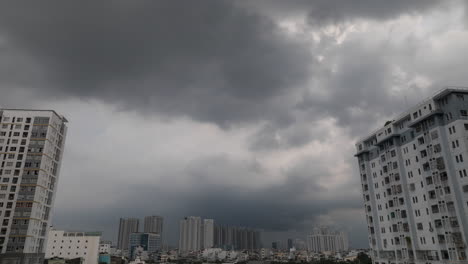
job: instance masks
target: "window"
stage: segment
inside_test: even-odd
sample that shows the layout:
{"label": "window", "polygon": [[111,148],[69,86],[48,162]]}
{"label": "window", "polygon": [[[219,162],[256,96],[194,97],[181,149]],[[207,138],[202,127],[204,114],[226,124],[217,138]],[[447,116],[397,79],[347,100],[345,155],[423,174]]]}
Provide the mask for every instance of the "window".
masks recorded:
{"label": "window", "polygon": [[468,116],[468,114],[467,110],[460,110],[461,117],[462,116]]}
{"label": "window", "polygon": [[419,139],[418,137],[418,143],[421,145],[425,143],[424,137],[420,137]]}
{"label": "window", "polygon": [[419,230],[423,230],[423,224],[421,223],[417,223],[417,229]]}

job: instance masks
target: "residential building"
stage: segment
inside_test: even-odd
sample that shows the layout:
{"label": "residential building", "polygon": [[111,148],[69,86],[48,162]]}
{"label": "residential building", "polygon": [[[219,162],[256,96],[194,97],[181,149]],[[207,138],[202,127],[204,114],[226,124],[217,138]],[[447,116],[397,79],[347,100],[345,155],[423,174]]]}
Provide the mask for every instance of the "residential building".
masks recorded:
{"label": "residential building", "polygon": [[287,249],[289,250],[293,248],[294,247],[293,243],[293,239],[287,239]]}
{"label": "residential building", "polygon": [[306,250],[306,244],[304,240],[297,238],[293,240],[295,241],[294,242],[293,245],[296,250]]}
{"label": "residential building", "polygon": [[130,235],[129,245],[130,255],[131,259],[135,259],[135,251],[137,247],[139,247],[149,255],[156,253],[161,251],[162,245],[161,240],[161,236],[160,234],[152,233],[133,233],[131,234]]}
{"label": "residential building", "polygon": [[84,258],[84,264],[97,264],[99,256],[99,249],[101,234],[100,232],[69,232],[61,230],[55,230],[51,229],[49,232],[49,238],[47,244],[45,257],[46,259],[55,258],[73,259],[78,258]]}
{"label": "residential building", "polygon": [[348,250],[348,241],[347,234],[344,232],[335,231],[331,230],[327,227],[318,227],[314,228],[312,234],[309,235],[307,239],[308,249],[311,252],[317,253],[332,252],[342,252]]}
{"label": "residential building", "polygon": [[213,248],[214,246],[214,220],[212,219],[204,219],[203,222],[203,247],[204,249]]}
{"label": "residential building", "polygon": [[121,218],[120,221],[119,226],[118,241],[117,248],[123,251],[128,250],[129,248],[129,238],[131,233],[137,233],[139,230],[139,219],[135,218]]}
{"label": "residential building", "polygon": [[193,251],[198,251],[202,249],[203,240],[202,225],[202,221],[201,217],[189,216],[191,217],[186,217],[180,221],[179,230],[179,253],[184,255]]}
{"label": "residential building", "polygon": [[256,229],[241,227],[219,225],[215,225],[214,232],[214,241],[215,247],[222,248],[228,250],[253,250],[262,248],[261,239],[261,231]]}
{"label": "residential building", "polygon": [[105,254],[109,254],[111,253],[112,243],[111,241],[101,241],[99,247],[99,253]]}
{"label": "residential building", "polygon": [[440,91],[389,121],[381,128],[358,141],[356,145],[358,162],[368,229],[368,237],[374,263],[467,263],[468,209],[468,92],[466,88],[450,87]]}
{"label": "residential building", "polygon": [[163,227],[163,217],[159,216],[146,216],[144,219],[144,233],[153,233],[160,234],[162,237]]}
{"label": "residential building", "polygon": [[7,263],[26,263],[30,264],[43,263],[49,228],[51,224],[52,210],[54,203],[67,130],[67,119],[52,110],[0,109],[0,157],[1,161],[0,172],[0,234],[0,264]]}
{"label": "residential building", "polygon": [[279,244],[278,246],[279,242],[275,241],[276,242],[272,242],[272,244],[271,248],[274,250],[278,250],[279,248]]}

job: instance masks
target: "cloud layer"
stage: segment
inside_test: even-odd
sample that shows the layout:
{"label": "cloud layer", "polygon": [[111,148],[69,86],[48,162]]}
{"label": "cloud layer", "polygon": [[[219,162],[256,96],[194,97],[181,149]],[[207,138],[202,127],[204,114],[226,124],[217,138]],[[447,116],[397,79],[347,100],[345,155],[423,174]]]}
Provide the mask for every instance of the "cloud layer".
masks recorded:
{"label": "cloud layer", "polygon": [[[379,126],[406,107],[446,85],[464,85],[468,82],[464,69],[468,44],[467,18],[463,1],[297,1],[265,1],[235,2],[218,0],[198,2],[166,1],[86,1],[74,2],[52,1],[20,1],[0,3],[0,105],[12,108],[52,108],[64,114],[71,122],[56,205],[54,222],[57,226],[70,229],[101,229],[107,238],[116,238],[118,217],[160,214],[167,218],[167,243],[176,244],[177,220],[185,215],[211,217],[222,223],[250,226],[274,233],[296,231],[305,235],[316,224],[330,224],[348,227],[354,247],[367,247],[359,182],[352,154],[356,138]],[[343,223],[343,215],[349,216],[348,223]]]}

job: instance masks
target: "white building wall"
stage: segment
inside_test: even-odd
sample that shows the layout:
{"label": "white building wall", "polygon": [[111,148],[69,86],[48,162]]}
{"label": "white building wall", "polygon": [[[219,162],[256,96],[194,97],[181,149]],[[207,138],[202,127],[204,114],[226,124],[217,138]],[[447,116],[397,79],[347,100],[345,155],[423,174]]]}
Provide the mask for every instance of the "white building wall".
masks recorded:
{"label": "white building wall", "polygon": [[198,251],[202,248],[203,240],[203,235],[202,231],[203,227],[201,218],[199,217],[189,216],[191,217],[187,217],[180,221],[180,225],[179,226],[180,230],[179,241],[179,252],[183,254],[187,253],[191,251]]}
{"label": "white building wall", "polygon": [[109,254],[111,253],[111,249],[112,243],[109,241],[101,241],[101,243],[99,245],[99,253],[105,253]]}
{"label": "white building wall", "polygon": [[[53,206],[59,178],[60,169],[67,129],[65,124],[68,120],[51,110],[44,110],[0,109],[0,157],[6,162],[0,173],[2,179],[0,183],[0,222],[4,223],[0,235],[0,254],[15,254],[20,253],[33,255],[38,254],[44,254],[47,241],[47,236],[53,213]],[[38,261],[30,259],[31,262]]]}
{"label": "white building wall", "polygon": [[84,264],[97,264],[98,260],[100,244],[100,236],[96,235],[87,235],[83,232],[67,232],[59,230],[49,230],[49,239],[47,245],[45,257],[46,259],[56,257],[68,259],[71,259],[79,257],[84,258]]}
{"label": "white building wall", "polygon": [[213,248],[214,246],[214,220],[212,219],[204,219],[203,224],[203,239],[204,243],[203,244],[203,248],[207,249],[209,248]]}
{"label": "white building wall", "polygon": [[456,88],[442,91],[400,115],[380,129],[372,133],[356,144],[369,236],[369,243],[372,249],[372,256],[375,263],[386,263],[390,261],[397,263],[468,263],[467,258],[466,241],[468,234],[467,204],[468,200],[468,144],[468,90]]}

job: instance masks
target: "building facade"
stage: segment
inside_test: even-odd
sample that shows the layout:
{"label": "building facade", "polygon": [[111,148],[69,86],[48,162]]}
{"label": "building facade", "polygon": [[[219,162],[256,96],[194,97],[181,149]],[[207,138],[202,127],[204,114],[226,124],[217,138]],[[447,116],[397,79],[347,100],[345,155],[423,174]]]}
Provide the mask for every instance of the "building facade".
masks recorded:
{"label": "building facade", "polygon": [[191,217],[186,217],[180,221],[179,228],[179,253],[184,254],[195,251],[198,251],[202,249],[203,241],[203,234],[202,221],[201,217],[189,216]]}
{"label": "building facade", "polygon": [[135,251],[137,247],[140,247],[150,255],[161,251],[162,247],[161,239],[161,235],[160,234],[152,233],[133,233],[130,235],[129,246],[131,260],[135,258]]}
{"label": "building facade", "polygon": [[67,120],[62,116],[51,110],[0,109],[0,158],[1,162],[0,173],[0,263],[42,263],[46,249],[47,237],[52,216],[52,212],[57,186],[67,130]]}
{"label": "building facade", "polygon": [[101,241],[99,247],[99,253],[104,254],[109,254],[111,253],[112,243],[111,241]]}
{"label": "building facade", "polygon": [[154,233],[158,234],[162,236],[163,228],[163,217],[159,216],[146,216],[144,219],[144,230],[142,230],[146,233]]}
{"label": "building facade", "polygon": [[70,259],[81,258],[85,259],[83,264],[98,264],[99,250],[101,234],[100,232],[68,232],[60,230],[50,230],[45,257],[46,259],[57,258]]}
{"label": "building facade", "polygon": [[349,247],[348,242],[347,232],[333,231],[326,227],[321,227],[319,228],[314,228],[313,232],[308,236],[307,241],[308,251],[317,253],[330,252],[341,252],[348,251]]}
{"label": "building facade", "polygon": [[249,228],[243,227],[229,226],[219,225],[215,225],[214,234],[214,243],[215,247],[222,248],[228,250],[253,250],[262,248],[261,237],[261,231],[256,229]]}
{"label": "building facade", "polygon": [[135,218],[121,218],[120,221],[119,226],[118,241],[117,248],[123,251],[128,250],[129,248],[129,242],[130,234],[134,233],[138,233],[139,229],[139,219]]}
{"label": "building facade", "polygon": [[212,219],[204,219],[203,222],[203,249],[213,248],[214,246],[214,220]]}
{"label": "building facade", "polygon": [[467,263],[468,207],[468,90],[461,88],[449,88],[441,91],[390,121],[383,127],[357,142],[356,146],[363,196],[368,228],[368,237],[372,252],[373,263]]}

